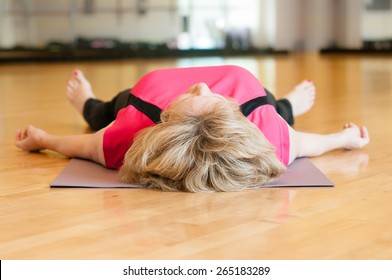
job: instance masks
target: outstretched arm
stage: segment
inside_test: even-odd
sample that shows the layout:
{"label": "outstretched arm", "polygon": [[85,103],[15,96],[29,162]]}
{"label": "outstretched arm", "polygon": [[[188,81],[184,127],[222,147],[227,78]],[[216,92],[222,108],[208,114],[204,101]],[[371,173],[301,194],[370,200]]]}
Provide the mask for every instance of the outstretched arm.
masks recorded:
{"label": "outstretched arm", "polygon": [[290,163],[297,157],[311,157],[318,156],[331,150],[344,148],[345,149],[354,149],[361,148],[369,143],[369,135],[366,127],[359,127],[352,123],[344,125],[344,129],[336,133],[323,135],[310,133],[298,132],[291,128],[290,129],[290,140],[291,144],[290,153]]}
{"label": "outstretched arm", "polygon": [[18,130],[16,131],[15,140],[15,145],[19,148],[26,151],[35,152],[45,149],[53,150],[67,157],[76,157],[91,160],[104,165],[105,163],[102,146],[103,135],[105,128],[95,133],[89,134],[59,136],[50,134],[43,130],[30,125],[24,131]]}

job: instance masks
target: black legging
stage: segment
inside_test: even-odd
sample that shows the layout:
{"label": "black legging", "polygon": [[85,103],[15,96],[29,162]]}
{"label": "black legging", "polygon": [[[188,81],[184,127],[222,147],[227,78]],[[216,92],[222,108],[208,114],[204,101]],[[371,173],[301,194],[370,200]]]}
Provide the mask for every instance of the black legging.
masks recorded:
{"label": "black legging", "polygon": [[[84,106],[83,115],[84,118],[89,125],[91,129],[96,131],[101,129],[105,127],[115,120],[118,112],[122,109],[126,107],[131,104],[131,100],[130,89],[126,89],[115,96],[112,100],[108,102],[104,102],[100,100],[91,98],[87,100]],[[294,119],[292,111],[291,103],[286,99],[276,100],[274,96],[266,89],[265,90],[267,95],[268,103],[274,106],[278,114],[290,125],[294,125]]]}
{"label": "black legging", "polygon": [[105,127],[115,120],[117,115],[120,110],[124,108],[130,104],[130,89],[126,89],[118,94],[110,101],[106,102],[96,99],[91,98],[87,100],[84,106],[83,112],[83,116],[86,121],[89,125],[91,129],[97,131]]}
{"label": "black legging", "polygon": [[286,99],[282,99],[276,100],[274,96],[265,88],[264,89],[267,95],[268,101],[268,103],[274,106],[277,112],[290,126],[294,125],[294,118],[291,103]]}

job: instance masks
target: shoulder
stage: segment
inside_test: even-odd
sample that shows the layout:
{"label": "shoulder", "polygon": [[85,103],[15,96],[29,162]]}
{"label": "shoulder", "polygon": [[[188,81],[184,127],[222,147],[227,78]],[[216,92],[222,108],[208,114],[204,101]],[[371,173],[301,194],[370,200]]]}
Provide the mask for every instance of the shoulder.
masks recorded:
{"label": "shoulder", "polygon": [[106,167],[118,169],[122,164],[124,156],[127,151],[132,144],[135,137],[141,130],[147,127],[153,126],[154,122],[145,115],[132,106],[128,106],[119,112],[115,121],[105,131],[103,137],[102,146]]}

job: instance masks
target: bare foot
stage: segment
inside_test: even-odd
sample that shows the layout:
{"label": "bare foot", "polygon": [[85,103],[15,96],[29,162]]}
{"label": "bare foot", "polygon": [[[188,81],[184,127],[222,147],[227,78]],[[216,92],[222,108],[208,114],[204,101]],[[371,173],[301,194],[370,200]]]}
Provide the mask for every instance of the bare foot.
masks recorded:
{"label": "bare foot", "polygon": [[313,105],[315,100],[316,93],[316,89],[312,81],[306,80],[296,86],[285,98],[291,103],[294,116],[298,116],[303,114],[309,111]]}
{"label": "bare foot", "polygon": [[72,75],[68,81],[66,88],[66,95],[69,100],[73,106],[77,109],[80,114],[83,114],[84,105],[87,100],[91,98],[96,98],[93,92],[90,84],[88,80],[84,77],[83,73],[79,70],[75,70]]}

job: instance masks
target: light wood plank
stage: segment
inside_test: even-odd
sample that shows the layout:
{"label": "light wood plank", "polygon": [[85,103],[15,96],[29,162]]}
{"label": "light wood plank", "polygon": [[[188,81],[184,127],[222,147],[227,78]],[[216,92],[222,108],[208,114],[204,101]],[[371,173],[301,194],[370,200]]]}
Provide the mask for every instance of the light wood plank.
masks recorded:
{"label": "light wood plank", "polygon": [[[321,56],[317,54],[293,54],[286,56],[262,57],[137,60],[102,62],[27,64],[0,65],[0,259],[390,259],[392,255],[392,192],[392,160],[390,140],[392,136],[392,57],[342,56]],[[57,134],[80,133],[86,132],[86,125],[64,98],[65,81],[74,68],[81,68],[92,83],[99,98],[108,99],[121,90],[131,86],[144,74],[156,68],[214,64],[241,64],[254,72],[266,87],[282,96],[304,78],[313,79],[318,88],[317,101],[312,111],[297,119],[295,127],[300,130],[324,133],[340,129],[345,122],[351,121],[368,126],[371,136],[371,145],[360,151],[336,151],[311,160],[337,184],[335,188],[304,188],[262,189],[240,193],[208,194],[167,193],[147,190],[119,189],[50,189],[49,184],[69,161],[55,153],[31,154],[20,151],[13,144],[14,131],[31,123]]]}

